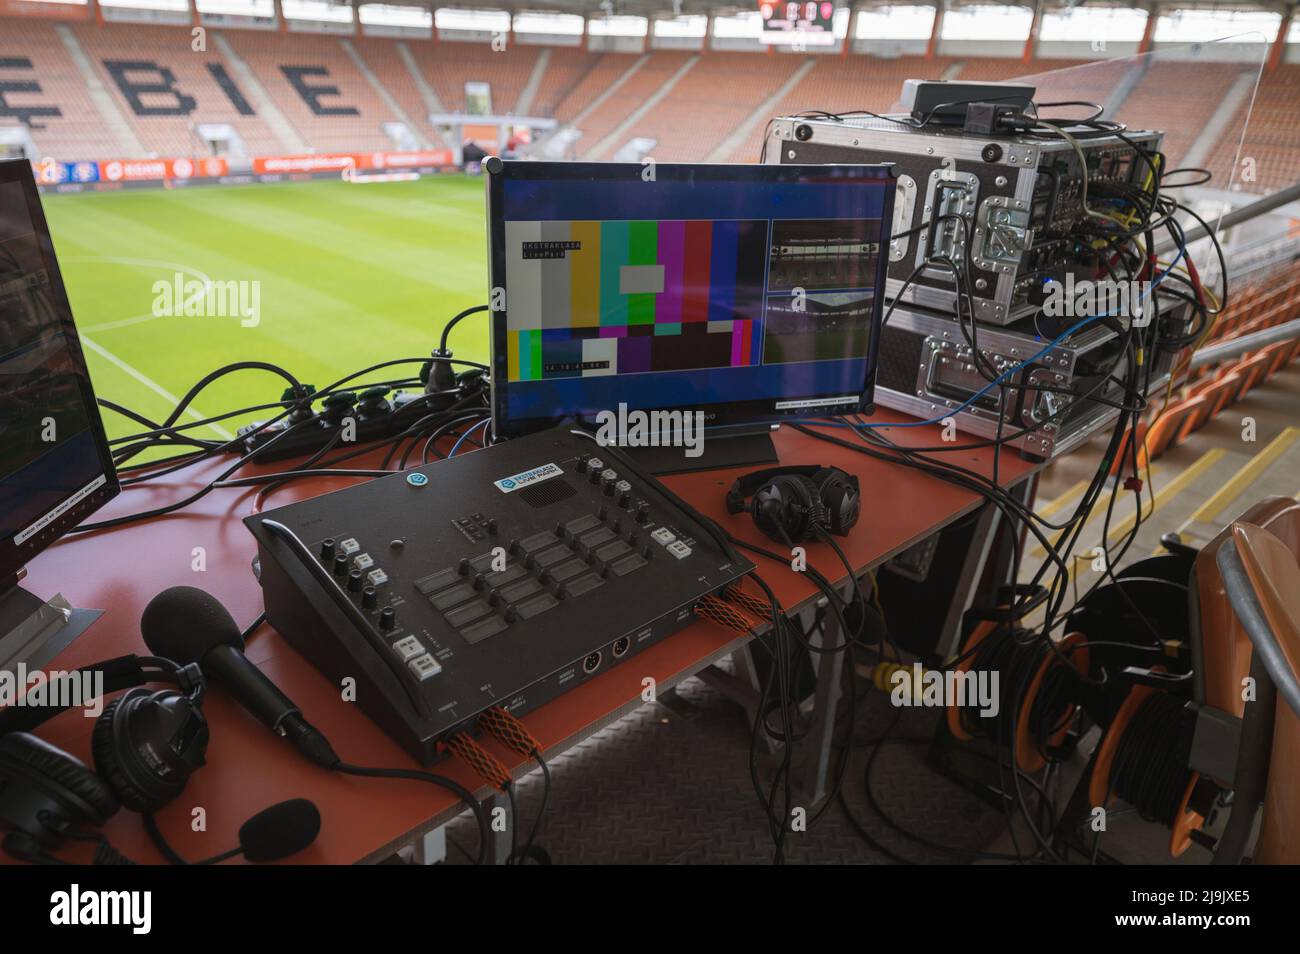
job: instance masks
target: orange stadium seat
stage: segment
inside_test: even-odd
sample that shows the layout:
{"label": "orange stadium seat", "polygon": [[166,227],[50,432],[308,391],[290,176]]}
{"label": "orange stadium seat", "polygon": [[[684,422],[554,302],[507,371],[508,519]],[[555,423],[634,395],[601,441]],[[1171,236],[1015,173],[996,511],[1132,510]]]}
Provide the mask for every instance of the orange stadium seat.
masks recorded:
{"label": "orange stadium seat", "polygon": [[690,58],[691,54],[674,51],[656,51],[619,89],[615,95],[608,98],[591,110],[580,125],[583,135],[577,144],[577,153],[582,157],[589,155],[591,149],[628,117],[634,108],[645,101],[662,87]]}
{"label": "orange stadium seat", "polygon": [[[6,99],[12,111],[39,109],[39,113],[31,116],[29,133],[43,156],[72,160],[122,157],[127,148],[98,117],[97,109],[90,97],[84,80],[53,24],[37,21],[6,19],[0,29],[0,83],[36,83],[40,92],[8,93]],[[14,126],[21,121],[17,115],[0,115],[0,126]]]}
{"label": "orange stadium seat", "polygon": [[444,42],[411,44],[410,48],[422,73],[448,112],[460,112],[466,109],[465,82],[488,82],[491,88],[491,107],[494,114],[507,115],[516,113],[516,106],[532,72],[539,53],[539,47],[516,44],[498,52],[487,42]]}
{"label": "orange stadium seat", "polygon": [[651,155],[662,161],[702,161],[717,147],[793,74],[801,62],[801,57],[715,51],[701,57],[662,101],[640,119],[633,134],[656,139]]}
{"label": "orange stadium seat", "polygon": [[1165,130],[1164,151],[1170,169],[1177,167],[1202,130],[1209,117],[1205,114],[1206,104],[1217,101],[1233,84],[1245,68],[1241,63],[1225,63],[1159,61],[1152,64],[1119,108],[1117,119],[1135,128],[1151,128]]}
{"label": "orange stadium seat", "polygon": [[249,91],[240,88],[215,44],[209,44],[206,51],[192,50],[190,28],[180,27],[114,24],[78,24],[73,29],[79,43],[149,154],[168,157],[206,155],[207,150],[193,129],[196,122],[225,123],[235,126],[250,155],[284,152],[285,146],[256,114]]}
{"label": "orange stadium seat", "polygon": [[224,34],[239,57],[254,71],[267,93],[304,141],[318,151],[363,151],[391,149],[394,143],[383,131],[381,124],[398,120],[344,50],[337,37],[302,34],[228,30]]}

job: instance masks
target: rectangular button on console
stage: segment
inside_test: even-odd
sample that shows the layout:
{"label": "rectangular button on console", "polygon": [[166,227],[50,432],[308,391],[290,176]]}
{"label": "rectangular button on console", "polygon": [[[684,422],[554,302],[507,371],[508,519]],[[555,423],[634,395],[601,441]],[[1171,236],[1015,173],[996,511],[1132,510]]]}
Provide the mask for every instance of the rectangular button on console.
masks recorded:
{"label": "rectangular button on console", "polygon": [[571,520],[564,524],[564,528],[570,533],[574,535],[578,535],[583,533],[600,525],[600,520],[594,515],[589,514],[582,517]]}
{"label": "rectangular button on console", "polygon": [[543,587],[535,580],[530,578],[508,586],[500,591],[500,595],[507,603],[514,603],[540,591]]}
{"label": "rectangular button on console", "polygon": [[491,608],[483,599],[476,599],[446,613],[446,618],[452,627],[458,629],[486,615],[491,612]]}
{"label": "rectangular button on console", "polygon": [[647,565],[647,561],[638,554],[633,553],[614,562],[610,566],[611,572],[618,576],[623,576],[643,566]]}
{"label": "rectangular button on console", "polygon": [[566,593],[571,597],[578,597],[603,584],[604,580],[593,574],[580,577],[565,584]]}
{"label": "rectangular button on console", "polygon": [[616,538],[616,534],[612,530],[607,527],[600,527],[589,532],[580,537],[580,540],[583,545],[590,547],[598,547]]}
{"label": "rectangular button on console", "polygon": [[616,540],[600,547],[596,552],[596,556],[602,561],[609,562],[617,559],[631,552],[632,548],[628,544],[621,540]]}
{"label": "rectangular button on console", "polygon": [[435,594],[430,600],[434,607],[440,611],[446,610],[470,599],[475,593],[473,587],[466,583],[461,583]]}
{"label": "rectangular button on console", "polygon": [[565,546],[559,545],[546,550],[542,551],[536,555],[535,559],[538,566],[545,568],[552,566],[570,557],[573,553]]}
{"label": "rectangular button on console", "polygon": [[427,596],[452,585],[460,578],[455,569],[446,569],[415,581],[415,587],[421,594]]}
{"label": "rectangular button on console", "polygon": [[660,527],[651,533],[652,539],[658,543],[665,546],[673,542],[676,538],[674,533],[666,527]]}
{"label": "rectangular button on console", "polygon": [[425,648],[421,642],[414,636],[408,636],[391,645],[393,649],[403,661],[409,660],[425,652]]}
{"label": "rectangular button on console", "polygon": [[521,604],[516,607],[517,613],[521,619],[530,619],[558,605],[558,601],[548,593],[544,593]]}
{"label": "rectangular button on console", "polygon": [[588,570],[588,565],[582,560],[574,559],[558,565],[548,571],[551,579],[562,582],[579,575]]}
{"label": "rectangular button on console", "polygon": [[509,563],[504,571],[485,574],[485,581],[490,586],[501,586],[515,581],[527,575],[527,570],[519,563]]}
{"label": "rectangular button on console", "polygon": [[420,681],[426,680],[441,672],[441,667],[431,654],[426,653],[408,662],[408,666]]}
{"label": "rectangular button on console", "polygon": [[521,545],[526,552],[531,553],[539,551],[548,547],[559,541],[554,533],[550,531],[545,531],[528,537],[521,541]]}
{"label": "rectangular button on console", "polygon": [[471,644],[479,642],[508,628],[508,624],[498,616],[493,615],[489,617],[460,630],[461,635]]}

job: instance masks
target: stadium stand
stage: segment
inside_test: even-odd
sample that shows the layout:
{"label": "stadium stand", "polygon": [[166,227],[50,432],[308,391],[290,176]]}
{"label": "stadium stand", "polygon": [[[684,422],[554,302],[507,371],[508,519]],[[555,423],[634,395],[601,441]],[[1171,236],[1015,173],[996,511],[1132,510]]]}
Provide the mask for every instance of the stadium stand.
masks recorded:
{"label": "stadium stand", "polygon": [[570,88],[557,99],[553,114],[556,119],[566,123],[574,121],[601,96],[611,89],[631,70],[645,59],[640,54],[622,53],[603,53],[596,56],[589,68]]}
{"label": "stadium stand", "polygon": [[[1142,454],[1148,459],[1158,458],[1186,440],[1189,435],[1207,424],[1228,407],[1242,400],[1249,392],[1267,381],[1300,355],[1300,338],[1275,343],[1213,366],[1194,370],[1163,404],[1158,399],[1138,430]],[[1205,339],[1207,344],[1230,340],[1300,318],[1300,261],[1293,261],[1237,289],[1228,307],[1211,328]]]}
{"label": "stadium stand", "polygon": [[[1166,131],[1163,149],[1172,168],[1178,166],[1206,127],[1205,104],[1223,96],[1244,70],[1243,64],[1227,63],[1196,63],[1158,62],[1152,64],[1118,111],[1117,119],[1137,128],[1160,128]],[[1237,136],[1241,130],[1237,123]]]}
{"label": "stadium stand", "polygon": [[[978,56],[852,56],[654,49],[642,53],[589,51],[576,46],[543,46],[513,41],[503,50],[487,42],[386,38],[238,29],[209,29],[206,50],[193,50],[189,27],[87,22],[65,23],[0,16],[0,126],[24,125],[41,154],[64,160],[207,156],[214,147],[196,131],[201,124],[229,127],[235,135],[231,155],[380,150],[451,145],[429,122],[430,112],[465,112],[467,82],[489,83],[492,114],[549,117],[582,133],[568,151],[573,158],[611,158],[633,139],[645,139],[659,160],[756,161],[769,116],[805,110],[887,110],[895,106],[902,80],[917,76],[969,80],[1027,79],[1038,85],[1040,102],[1078,100],[1108,104],[1122,122],[1167,130],[1165,148],[1172,166],[1192,157],[1215,172],[1215,186],[1226,187],[1248,112],[1251,118],[1242,154],[1252,161],[1244,182],[1239,172],[1232,188],[1261,193],[1289,184],[1300,175],[1300,129],[1293,106],[1300,97],[1300,64],[1285,63],[1265,72],[1252,99],[1253,66],[1248,63],[1063,59]],[[1206,122],[1205,103],[1226,102],[1217,124]]]}
{"label": "stadium stand", "polygon": [[235,128],[248,155],[282,152],[286,145],[272,133],[249,100],[250,92],[238,85],[217,48],[193,49],[189,28],[115,24],[77,24],[70,28],[104,85],[148,152],[160,156],[189,156],[203,153],[204,147],[194,127],[198,123],[228,124]]}
{"label": "stadium stand", "polygon": [[409,67],[408,58],[413,62],[413,54],[405,43],[388,39],[354,38],[351,43],[364,62],[398,104],[417,137],[435,146],[444,145],[441,135],[429,122],[429,113],[443,110],[443,103],[436,101],[436,95],[426,82]]}
{"label": "stadium stand", "polygon": [[124,146],[105,123],[98,119],[97,108],[89,95],[85,81],[54,24],[29,20],[5,19],[0,30],[0,88],[5,89],[5,106],[0,109],[0,126],[28,125],[30,135],[43,154],[76,159],[97,159],[121,156]]}
{"label": "stadium stand", "polygon": [[401,122],[357,68],[336,37],[229,30],[223,33],[240,59],[254,71],[266,91],[306,142],[318,150],[362,151],[393,149],[395,144],[381,129],[384,122]]}
{"label": "stadium stand", "polygon": [[802,63],[800,57],[727,52],[713,52],[701,57],[660,102],[638,121],[636,134],[655,140],[653,156],[662,161],[696,161],[709,156],[727,135],[785,83]]}
{"label": "stadium stand", "polygon": [[452,113],[466,111],[465,83],[470,82],[487,82],[491,88],[491,112],[495,114],[513,114],[536,64],[541,47],[517,45],[498,51],[485,43],[442,42],[435,44],[413,44],[411,49],[423,75],[430,84],[445,108]]}
{"label": "stadium stand", "polygon": [[593,54],[579,49],[551,48],[546,70],[543,74],[529,111],[533,116],[554,117],[559,107],[597,68],[603,57],[599,54]]}
{"label": "stadium stand", "polygon": [[[600,103],[588,113],[579,127],[584,134],[577,144],[577,154],[583,158],[609,158],[609,151],[602,156],[595,155],[596,149],[608,135],[614,132],[653,96],[661,92],[674,75],[699,58],[693,54],[676,51],[653,51],[643,65],[620,86],[616,94]],[[623,141],[636,133],[629,133]]]}
{"label": "stadium stand", "polygon": [[[775,105],[772,115],[783,115],[806,110],[822,110],[834,113],[863,109],[880,112],[891,109],[897,103],[900,88],[905,79],[918,76],[943,78],[951,71],[953,60],[941,57],[929,60],[910,56],[886,59],[863,55],[848,57],[818,57],[811,71]],[[761,123],[728,157],[732,161],[753,161],[759,156],[764,129]],[[785,54],[786,58],[794,58],[794,54]]]}
{"label": "stadium stand", "polygon": [[1253,103],[1243,104],[1210,155],[1207,165],[1215,174],[1217,181],[1225,182],[1237,155],[1238,139],[1234,132],[1239,131],[1246,108],[1251,109],[1242,156],[1253,160],[1250,172],[1254,180],[1242,181],[1242,169],[1237,174],[1238,186],[1248,192],[1267,193],[1300,181],[1300,122],[1297,105],[1300,101],[1300,64],[1283,64],[1263,77]]}

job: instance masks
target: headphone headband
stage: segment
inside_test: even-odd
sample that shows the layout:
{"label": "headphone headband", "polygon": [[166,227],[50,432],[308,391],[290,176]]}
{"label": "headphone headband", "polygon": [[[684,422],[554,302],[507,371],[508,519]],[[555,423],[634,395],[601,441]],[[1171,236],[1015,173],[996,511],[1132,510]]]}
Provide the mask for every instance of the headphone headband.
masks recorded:
{"label": "headphone headband", "polygon": [[727,493],[726,502],[728,512],[732,515],[746,511],[744,501],[765,483],[778,476],[801,476],[810,478],[825,468],[820,465],[793,465],[773,467],[753,472],[736,479]]}
{"label": "headphone headband", "polygon": [[[143,657],[132,654],[95,663],[67,673],[71,678],[93,673],[102,673],[102,689],[96,696],[106,695],[124,689],[137,687],[152,682],[171,682],[197,702],[202,698],[204,682],[201,672],[195,664],[181,666],[169,660],[151,656]],[[11,704],[0,711],[0,735],[21,731],[28,732],[73,706],[32,706]]]}

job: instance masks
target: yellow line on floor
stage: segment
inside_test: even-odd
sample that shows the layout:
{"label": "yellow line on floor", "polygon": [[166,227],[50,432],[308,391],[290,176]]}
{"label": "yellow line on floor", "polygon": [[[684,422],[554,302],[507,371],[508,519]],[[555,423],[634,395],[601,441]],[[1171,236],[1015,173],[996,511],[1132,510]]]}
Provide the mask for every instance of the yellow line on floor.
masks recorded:
{"label": "yellow line on floor", "polygon": [[[1179,493],[1226,454],[1225,449],[1215,448],[1204,454],[1156,492],[1151,512],[1144,515],[1143,519],[1147,521],[1160,506]],[[1131,513],[1112,526],[1107,537],[1108,543],[1119,539],[1131,529],[1137,516]]]}
{"label": "yellow line on floor", "polygon": [[[1108,491],[1103,489],[1097,504],[1085,520],[1085,526],[1104,516],[1106,510],[1105,503],[1105,498]],[[1030,553],[1031,558],[1038,559],[1046,557],[1047,553],[1046,548],[1039,544]],[[1052,541],[1053,545],[1057,547],[1067,531],[1057,531]],[[1153,477],[1163,476],[1163,468],[1152,466],[1150,472]],[[1051,516],[1047,513],[1039,512],[1044,516]]]}
{"label": "yellow line on floor", "polygon": [[1292,426],[1285,429],[1271,442],[1259,452],[1229,480],[1192,515],[1191,522],[1213,523],[1226,507],[1235,500],[1279,457],[1300,437],[1300,428]]}
{"label": "yellow line on floor", "polygon": [[1090,480],[1081,480],[1036,511],[1041,517],[1050,517],[1060,510],[1073,498],[1080,496],[1090,484]]}

